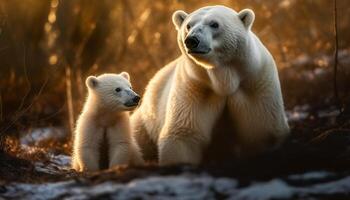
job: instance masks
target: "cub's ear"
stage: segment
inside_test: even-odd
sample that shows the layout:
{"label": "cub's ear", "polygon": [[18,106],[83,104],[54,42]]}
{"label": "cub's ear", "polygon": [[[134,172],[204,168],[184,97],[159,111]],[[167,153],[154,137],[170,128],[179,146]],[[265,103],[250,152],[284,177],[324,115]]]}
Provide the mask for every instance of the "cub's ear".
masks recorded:
{"label": "cub's ear", "polygon": [[239,17],[246,28],[248,30],[250,30],[253,24],[255,17],[255,16],[254,12],[250,9],[245,9],[241,10],[238,14],[238,18]]}
{"label": "cub's ear", "polygon": [[175,25],[176,29],[179,30],[183,22],[186,18],[188,15],[187,13],[181,10],[178,10],[174,12],[172,16],[172,20],[174,25]]}
{"label": "cub's ear", "polygon": [[86,83],[87,87],[93,89],[97,87],[98,85],[98,81],[97,77],[93,76],[89,76],[86,80]]}
{"label": "cub's ear", "polygon": [[121,73],[120,74],[120,75],[129,81],[130,81],[130,76],[127,72],[123,72]]}

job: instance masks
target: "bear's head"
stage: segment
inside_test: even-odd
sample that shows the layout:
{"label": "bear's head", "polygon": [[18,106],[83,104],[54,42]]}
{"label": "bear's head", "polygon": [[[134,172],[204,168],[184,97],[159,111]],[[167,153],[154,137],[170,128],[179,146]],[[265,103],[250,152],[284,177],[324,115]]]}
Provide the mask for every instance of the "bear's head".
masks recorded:
{"label": "bear's head", "polygon": [[140,96],[132,90],[129,73],[123,72],[119,74],[105,74],[98,76],[89,76],[86,80],[86,84],[89,90],[89,94],[94,100],[96,102],[101,106],[108,109],[115,111],[124,110],[130,110],[137,106],[140,100]]}
{"label": "bear's head", "polygon": [[250,30],[254,21],[255,16],[253,11],[249,9],[244,9],[238,13],[231,9],[224,6],[209,6],[197,10],[189,14],[180,10],[173,13],[173,22],[178,32],[178,40],[179,46],[183,54],[187,55],[193,61],[203,67],[210,69],[219,66],[224,66],[229,63],[230,65],[234,61],[239,62],[240,56],[242,57],[242,52],[239,52],[243,49],[247,42]]}

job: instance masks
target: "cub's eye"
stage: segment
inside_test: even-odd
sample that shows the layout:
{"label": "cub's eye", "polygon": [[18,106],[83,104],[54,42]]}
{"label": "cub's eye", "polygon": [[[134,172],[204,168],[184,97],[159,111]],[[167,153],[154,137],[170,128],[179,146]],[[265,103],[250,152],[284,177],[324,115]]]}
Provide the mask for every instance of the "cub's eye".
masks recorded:
{"label": "cub's eye", "polygon": [[120,89],[119,87],[115,89],[116,92],[120,92],[121,91],[121,87]]}
{"label": "cub's eye", "polygon": [[217,29],[219,26],[220,25],[216,22],[211,22],[210,25],[211,28]]}
{"label": "cub's eye", "polygon": [[188,31],[189,30],[190,30],[191,27],[188,23],[186,27]]}

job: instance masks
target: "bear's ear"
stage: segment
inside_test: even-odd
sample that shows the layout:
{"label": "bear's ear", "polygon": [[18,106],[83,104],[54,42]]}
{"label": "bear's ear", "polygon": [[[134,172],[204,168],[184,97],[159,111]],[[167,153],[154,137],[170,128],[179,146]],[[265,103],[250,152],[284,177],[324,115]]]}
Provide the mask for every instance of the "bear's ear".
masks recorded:
{"label": "bear's ear", "polygon": [[255,17],[255,16],[254,12],[250,9],[244,9],[238,13],[238,17],[240,18],[244,25],[248,30],[250,30],[253,24]]}
{"label": "bear's ear", "polygon": [[120,74],[120,75],[129,81],[130,81],[130,76],[127,72],[123,72],[121,73]]}
{"label": "bear's ear", "polygon": [[181,10],[178,10],[174,12],[172,16],[172,20],[174,25],[175,25],[176,29],[179,30],[183,22],[186,18],[188,15],[187,13]]}
{"label": "bear's ear", "polygon": [[98,84],[98,80],[97,77],[93,76],[89,76],[86,80],[86,83],[87,87],[92,89],[96,88]]}

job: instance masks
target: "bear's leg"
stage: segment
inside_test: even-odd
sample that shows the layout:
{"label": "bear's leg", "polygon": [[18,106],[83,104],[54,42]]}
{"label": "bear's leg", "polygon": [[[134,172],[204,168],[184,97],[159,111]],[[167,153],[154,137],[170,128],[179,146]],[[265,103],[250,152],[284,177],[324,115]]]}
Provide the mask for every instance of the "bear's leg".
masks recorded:
{"label": "bear's leg", "polygon": [[131,119],[132,129],[132,133],[141,151],[143,159],[147,161],[156,161],[158,158],[157,147],[155,143],[150,138],[142,120],[138,114],[138,110],[132,115]]}
{"label": "bear's leg", "polygon": [[174,133],[170,133],[167,137],[159,139],[159,164],[161,165],[182,164],[186,163],[187,164],[191,164],[196,165],[200,164],[202,156],[203,145],[201,141],[194,137],[189,135],[180,137],[175,135],[170,135]]}
{"label": "bear's leg", "polygon": [[268,96],[269,92],[267,91],[257,95],[246,95],[242,92],[240,96],[233,96],[228,98],[228,108],[231,116],[237,116],[230,120],[235,123],[237,127],[237,131],[234,133],[236,137],[236,143],[235,154],[239,157],[245,157],[254,156],[263,152],[274,148],[281,144],[289,134],[289,127],[284,113],[283,102],[280,95],[274,95]]}
{"label": "bear's leg", "polygon": [[132,141],[131,148],[131,154],[132,154],[131,156],[132,158],[130,162],[131,165],[135,165],[139,166],[140,165],[144,165],[144,161],[141,154],[140,150],[135,141]]}
{"label": "bear's leg", "polygon": [[79,159],[80,167],[82,171],[95,171],[99,170],[99,153],[98,148],[86,147],[82,147],[80,150],[80,154],[81,154]]}
{"label": "bear's leg", "polygon": [[140,152],[137,152],[133,153],[132,159],[130,164],[138,166],[144,165],[145,163],[143,159],[139,153]]}
{"label": "bear's leg", "polygon": [[[186,84],[175,88],[169,99],[168,105],[170,109],[167,109],[165,122],[159,135],[158,143],[159,155],[159,165],[165,165],[183,163],[198,165],[201,161],[204,148],[210,143],[212,130],[216,122],[223,110],[225,103],[225,98],[219,97],[210,93],[204,93],[200,90],[196,93],[194,89],[188,88],[184,87]],[[189,84],[188,83],[187,87],[194,86]]]}
{"label": "bear's leg", "polygon": [[71,165],[73,169],[77,171],[81,171],[81,168],[79,162],[77,160],[76,156],[73,156],[72,159],[72,164]]}
{"label": "bear's leg", "polygon": [[129,144],[116,144],[115,146],[111,147],[109,154],[110,155],[109,168],[119,165],[124,165],[129,164],[130,159],[130,149]]}

